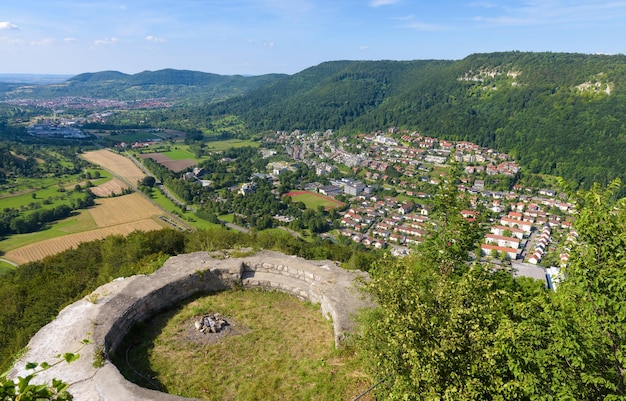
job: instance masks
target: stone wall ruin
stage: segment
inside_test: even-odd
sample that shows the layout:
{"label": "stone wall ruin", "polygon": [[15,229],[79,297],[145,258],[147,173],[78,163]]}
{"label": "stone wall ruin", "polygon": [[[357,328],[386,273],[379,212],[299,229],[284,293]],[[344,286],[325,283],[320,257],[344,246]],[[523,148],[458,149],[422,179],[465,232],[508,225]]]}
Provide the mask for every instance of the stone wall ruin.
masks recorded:
{"label": "stone wall ruin", "polygon": [[27,353],[16,362],[9,377],[24,376],[28,374],[24,367],[28,361],[49,362],[56,355],[76,351],[83,339],[89,338],[92,342],[80,350],[81,358],[70,364],[62,363],[40,373],[36,378],[36,382],[47,382],[56,377],[70,384],[70,391],[76,400],[102,401],[143,400],[179,401],[188,399],[140,387],[126,380],[111,362],[106,361],[102,367],[96,368],[93,364],[95,355],[107,355],[116,351],[133,325],[143,322],[162,311],[197,294],[208,294],[236,287],[251,288],[262,288],[286,292],[319,305],[325,317],[332,319],[336,346],[340,345],[345,336],[354,326],[353,316],[358,309],[370,306],[355,287],[355,279],[368,277],[363,272],[344,270],[331,261],[311,261],[270,251],[263,251],[252,256],[239,258],[214,259],[205,251],[171,257],[161,269],[148,276],[141,275],[113,281],[99,288],[86,298],[70,305],[61,311],[55,320],[40,330],[30,341]]}

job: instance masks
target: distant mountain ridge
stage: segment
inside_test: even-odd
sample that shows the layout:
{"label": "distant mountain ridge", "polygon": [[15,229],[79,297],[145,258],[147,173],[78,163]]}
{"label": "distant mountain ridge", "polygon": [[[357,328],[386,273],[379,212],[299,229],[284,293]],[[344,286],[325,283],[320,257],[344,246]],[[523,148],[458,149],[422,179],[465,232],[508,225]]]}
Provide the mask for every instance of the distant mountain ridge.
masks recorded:
{"label": "distant mountain ridge", "polygon": [[155,98],[166,98],[171,101],[184,103],[193,101],[197,104],[208,103],[243,94],[283,77],[285,74],[269,74],[257,76],[222,75],[193,71],[169,69],[154,71],[146,71],[135,74],[127,74],[116,71],[108,71],[84,73],[71,77],[63,81],[51,84],[34,86],[30,85],[22,86],[18,85],[0,86],[5,98],[18,98],[22,97],[46,99],[64,96],[78,96],[119,100],[137,100]]}

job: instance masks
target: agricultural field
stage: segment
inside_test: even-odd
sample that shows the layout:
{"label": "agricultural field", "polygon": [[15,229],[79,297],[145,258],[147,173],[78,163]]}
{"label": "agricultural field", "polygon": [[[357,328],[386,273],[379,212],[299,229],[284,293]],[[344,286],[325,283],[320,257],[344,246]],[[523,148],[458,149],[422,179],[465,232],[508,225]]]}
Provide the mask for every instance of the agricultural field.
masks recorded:
{"label": "agricultural field", "polygon": [[109,171],[127,183],[134,185],[140,180],[144,178],[147,175],[129,159],[123,156],[108,150],[99,150],[95,151],[87,152],[82,155],[87,161],[96,164]]}
{"label": "agricultural field", "polygon": [[20,200],[9,201],[8,198],[14,198],[20,195],[27,195],[30,197],[33,192],[44,191],[49,191],[47,192],[39,192],[40,198],[43,198],[43,194],[48,194],[55,192],[60,188],[64,188],[70,186],[72,187],[81,180],[75,175],[70,176],[43,178],[20,178],[8,184],[2,185],[0,188],[0,197],[3,207],[18,207],[22,204]]}
{"label": "agricultural field", "polygon": [[[19,264],[37,260],[77,246],[81,243],[104,238],[110,235],[127,235],[134,231],[147,231],[160,229],[171,226],[157,217],[164,213],[140,194],[137,193],[123,196],[103,199],[98,199],[95,207],[82,212],[83,216],[80,222],[74,220],[75,224],[66,224],[67,220],[72,221],[72,217],[54,224],[67,229],[65,233],[57,228],[56,237],[45,238],[45,234],[54,234],[45,232],[13,236],[10,241],[2,242],[2,250],[6,251],[3,257]],[[18,248],[7,250],[19,240],[26,241],[32,240],[32,242]]]}
{"label": "agricultural field", "polygon": [[120,195],[124,193],[124,191],[131,187],[126,183],[117,178],[113,178],[112,180],[107,180],[107,181],[90,188],[91,192],[95,195],[99,197],[107,197],[115,195]]}
{"label": "agricultural field", "polygon": [[[157,162],[170,170],[174,172],[179,172],[184,170],[197,164],[194,159],[174,159],[170,158],[167,154],[173,152],[169,152],[165,153],[145,153],[138,156],[143,159],[151,158]],[[179,157],[182,153],[179,151],[177,154]]]}
{"label": "agricultural field", "polygon": [[[100,239],[113,234],[126,235],[136,230],[144,231],[160,229],[164,227],[172,227],[168,220],[160,218],[166,213],[140,194],[136,194],[97,199],[96,206],[79,212],[66,219],[49,224],[46,228],[38,232],[11,236],[0,243],[0,249],[6,259],[21,264],[40,259],[45,257],[76,246],[80,243]],[[105,176],[91,182],[97,184],[91,188],[94,194],[103,197],[120,194],[146,175],[128,158],[107,150],[100,150],[86,153],[82,155],[87,161],[96,164],[109,171],[115,178]],[[29,191],[23,190],[21,195],[6,197],[2,203],[8,207],[17,207],[47,201],[45,207],[71,202],[72,196],[82,196],[82,194],[73,190],[77,183],[84,187],[85,182],[79,182],[75,179],[58,183],[48,182],[44,179],[32,184]]]}
{"label": "agricultural field", "polygon": [[294,202],[303,202],[307,208],[312,209],[317,209],[321,205],[327,210],[334,208],[343,206],[343,203],[332,198],[323,195],[318,193],[307,191],[291,191],[284,196],[290,196]]}
{"label": "agricultural field", "polygon": [[176,146],[168,151],[160,153],[166,156],[172,160],[178,160],[195,159],[194,154],[190,151],[188,146]]}
{"label": "agricultural field", "polygon": [[[3,208],[12,208],[21,209],[26,208],[33,209],[40,208],[44,209],[48,208],[52,208],[63,204],[70,205],[73,198],[81,198],[85,194],[73,191],[76,185],[81,183],[80,181],[74,180],[74,181],[62,183],[58,185],[47,185],[43,182],[41,187],[25,189],[13,194],[3,194],[0,199]],[[82,181],[83,187],[87,181]]]}

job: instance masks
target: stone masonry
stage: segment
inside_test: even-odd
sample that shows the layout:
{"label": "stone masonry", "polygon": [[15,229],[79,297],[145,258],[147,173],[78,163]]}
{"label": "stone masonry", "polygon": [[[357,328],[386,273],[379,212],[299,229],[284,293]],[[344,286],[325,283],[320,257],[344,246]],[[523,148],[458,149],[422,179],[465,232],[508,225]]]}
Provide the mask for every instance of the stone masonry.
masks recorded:
{"label": "stone masonry", "polygon": [[[54,320],[39,331],[30,341],[27,353],[16,362],[9,377],[24,376],[30,373],[24,370],[25,363],[33,361],[53,363],[56,355],[79,350],[80,358],[70,364],[60,363],[38,374],[35,382],[48,382],[54,377],[71,384],[69,389],[75,400],[96,401],[140,400],[181,401],[185,398],[142,388],[126,380],[108,359],[99,369],[92,366],[96,354],[107,355],[116,350],[133,325],[147,320],[152,316],[196,294],[218,292],[234,287],[252,288],[257,287],[287,292],[301,299],[320,305],[323,315],[333,321],[335,342],[338,347],[344,337],[354,326],[353,316],[357,310],[371,305],[356,288],[355,282],[357,278],[367,279],[366,273],[344,270],[331,261],[311,261],[270,251],[263,251],[252,256],[240,258],[214,259],[205,251],[171,257],[161,269],[148,276],[142,275],[119,279],[100,287],[89,296],[64,308]],[[81,341],[88,338],[92,341],[81,349]]]}

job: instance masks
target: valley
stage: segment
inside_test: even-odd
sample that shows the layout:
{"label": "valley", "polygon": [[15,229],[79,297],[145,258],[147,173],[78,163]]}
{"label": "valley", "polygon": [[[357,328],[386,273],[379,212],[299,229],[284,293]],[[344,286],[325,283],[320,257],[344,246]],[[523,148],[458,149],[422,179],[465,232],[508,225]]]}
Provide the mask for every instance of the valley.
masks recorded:
{"label": "valley", "polygon": [[170,255],[200,251],[237,255],[270,249],[310,259],[333,260],[343,268],[369,273],[365,289],[379,304],[359,317],[362,331],[353,341],[371,378],[394,377],[389,392],[410,394],[416,387],[473,394],[469,399],[512,399],[505,381],[522,400],[567,393],[572,399],[597,399],[624,394],[624,369],[618,351],[624,335],[624,203],[626,171],[625,56],[504,52],[471,55],[462,60],[368,61],[329,61],[292,75],[272,74],[256,77],[224,76],[169,69],[130,75],[111,71],[83,74],[55,84],[27,85],[6,82],[0,93],[0,248],[2,258],[17,265],[0,264],[0,302],[12,306],[1,314],[0,362],[5,367],[33,334],[62,307],[115,278],[155,272]]}

